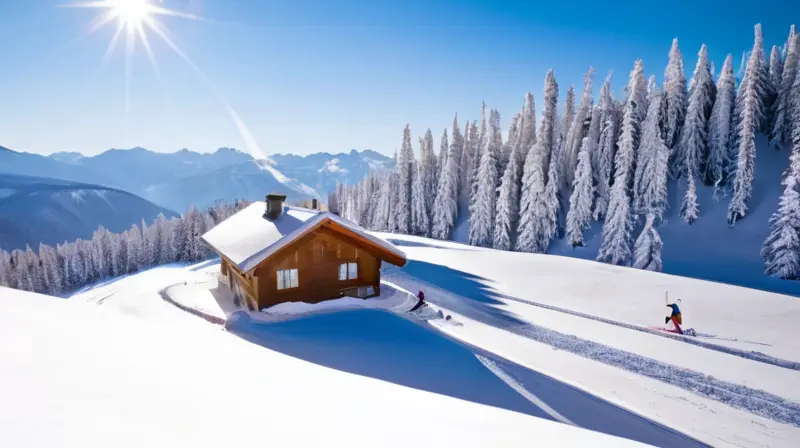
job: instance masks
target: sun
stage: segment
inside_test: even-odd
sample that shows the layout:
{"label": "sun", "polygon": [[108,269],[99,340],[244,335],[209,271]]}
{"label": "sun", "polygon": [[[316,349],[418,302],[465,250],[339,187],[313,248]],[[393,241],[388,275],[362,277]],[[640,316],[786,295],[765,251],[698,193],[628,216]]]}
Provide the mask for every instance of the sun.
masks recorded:
{"label": "sun", "polygon": [[203,20],[201,17],[172,10],[161,6],[164,0],[101,0],[65,4],[61,6],[71,8],[85,8],[101,10],[99,14],[93,19],[89,26],[89,33],[93,33],[108,24],[116,21],[116,30],[109,44],[103,61],[107,61],[116,48],[122,37],[125,41],[126,63],[126,111],[128,103],[128,93],[133,55],[139,41],[143,47],[157,75],[159,70],[150,42],[149,33],[154,33],[183,58],[188,59],[169,37],[167,27],[158,20],[158,16],[169,16],[193,20]]}
{"label": "sun", "polygon": [[93,1],[70,3],[62,6],[72,8],[86,8],[102,10],[89,25],[89,33],[96,31],[109,23],[116,22],[116,31],[110,42],[106,55],[106,59],[113,52],[124,31],[128,56],[133,52],[137,41],[141,41],[153,65],[157,67],[150,45],[147,32],[152,32],[161,37],[170,47],[174,47],[174,43],[168,38],[166,26],[158,20],[157,16],[169,16],[193,20],[203,20],[201,17],[168,9],[162,6],[164,0],[99,0]]}
{"label": "sun", "polygon": [[155,11],[156,11],[149,0],[108,0],[110,13],[127,26],[135,29],[148,20]]}
{"label": "sun", "polygon": [[195,21],[212,22],[198,15],[176,11],[162,6],[165,0],[97,0],[63,4],[59,7],[95,9],[101,11],[89,25],[89,34],[115,21],[116,29],[110,41],[104,59],[104,63],[114,51],[123,36],[125,41],[125,111],[129,113],[130,89],[132,74],[133,55],[138,41],[142,44],[160,82],[159,67],[150,43],[150,34],[162,40],[175,54],[186,62],[202,79],[230,116],[241,136],[247,149],[255,159],[266,159],[265,155],[241,117],[214,85],[209,78],[181,49],[172,39],[166,25],[159,20],[160,17],[170,17],[186,19]]}

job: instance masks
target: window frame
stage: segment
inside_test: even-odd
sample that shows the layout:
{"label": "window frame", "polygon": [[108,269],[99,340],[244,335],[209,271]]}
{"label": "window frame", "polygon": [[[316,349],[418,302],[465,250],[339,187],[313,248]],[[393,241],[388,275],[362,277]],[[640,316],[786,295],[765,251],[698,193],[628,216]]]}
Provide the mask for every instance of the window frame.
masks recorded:
{"label": "window frame", "polygon": [[346,262],[339,264],[339,271],[338,277],[339,281],[349,281],[358,279],[358,262]]}
{"label": "window frame", "polygon": [[281,291],[290,289],[294,289],[299,287],[299,270],[296,268],[290,268],[286,269],[276,269],[276,287],[278,291]]}

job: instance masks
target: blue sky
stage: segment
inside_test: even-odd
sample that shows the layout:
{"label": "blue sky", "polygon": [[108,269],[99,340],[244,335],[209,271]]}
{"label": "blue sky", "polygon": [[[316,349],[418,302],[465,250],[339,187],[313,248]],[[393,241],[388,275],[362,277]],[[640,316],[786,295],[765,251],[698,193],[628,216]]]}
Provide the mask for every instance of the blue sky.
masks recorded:
{"label": "blue sky", "polygon": [[[479,119],[481,100],[501,111],[504,126],[520,107],[525,91],[533,91],[539,106],[545,71],[553,67],[563,94],[570,83],[580,87],[586,68],[595,66],[597,88],[608,70],[614,69],[614,88],[620,93],[635,59],[643,58],[647,73],[662,76],[672,38],[678,36],[687,72],[691,73],[700,44],[706,43],[718,67],[728,52],[737,60],[752,46],[754,23],[762,23],[767,47],[785,42],[791,20],[800,18],[800,4],[794,1],[693,0],[651,1],[358,0],[164,0],[163,6],[211,19],[207,23],[174,18],[162,19],[186,54],[193,60],[245,122],[262,151],[305,154],[320,151],[335,152],[370,148],[390,155],[401,143],[403,124],[411,123],[414,144],[427,127],[433,128],[436,142],[457,111],[461,119]],[[85,34],[96,10],[56,8],[61,0],[0,0],[0,145],[31,152],[77,151],[92,155],[110,148],[144,147],[158,151],[174,151],[184,147],[205,152],[224,146],[245,148],[245,142],[227,111],[200,76],[156,37],[151,38],[160,67],[160,77],[156,76],[140,46],[134,58],[130,110],[125,111],[125,71],[123,46],[104,66],[101,60],[115,28],[110,25],[90,35]]]}

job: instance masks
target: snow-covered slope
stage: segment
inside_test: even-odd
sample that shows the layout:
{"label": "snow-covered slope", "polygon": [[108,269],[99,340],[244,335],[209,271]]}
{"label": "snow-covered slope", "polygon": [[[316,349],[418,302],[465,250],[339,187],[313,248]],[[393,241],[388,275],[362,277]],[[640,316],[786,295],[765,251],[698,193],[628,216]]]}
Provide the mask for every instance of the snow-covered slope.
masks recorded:
{"label": "snow-covered slope", "polygon": [[[789,152],[771,147],[763,135],[756,135],[757,153],[752,197],[749,203],[748,215],[732,227],[728,227],[726,215],[730,197],[721,192],[715,199],[713,187],[700,183],[696,186],[700,213],[697,221],[690,225],[680,219],[679,212],[685,185],[670,181],[668,192],[669,196],[663,222],[656,227],[663,241],[662,255],[664,272],[677,275],[726,283],[796,296],[800,296],[800,282],[772,278],[764,275],[764,264],[760,254],[763,243],[769,232],[768,221],[777,208],[779,198],[782,192],[781,178],[788,165]],[[572,247],[566,239],[553,239],[547,253],[589,260],[596,260],[600,245],[603,222],[592,222],[591,228],[584,232],[584,247]],[[460,214],[453,236],[454,241],[465,243],[468,237],[469,211],[461,203]]]}
{"label": "snow-covered slope", "polygon": [[34,177],[0,174],[0,247],[5,250],[24,249],[27,244],[37,251],[40,243],[52,245],[81,238],[89,238],[100,225],[113,232],[121,232],[144,220],[150,223],[161,212],[167,217],[178,216],[175,212],[160,207],[142,198],[124,191],[99,186],[52,179]]}
{"label": "snow-covered slope", "polygon": [[[172,309],[175,319],[149,320],[146,324],[123,314],[76,300],[67,301],[0,288],[0,402],[0,445],[20,447],[36,446],[129,447],[154,446],[250,446],[258,444],[287,447],[316,446],[476,446],[528,446],[532,443],[565,446],[637,446],[633,442],[521,414],[339,371],[249,343],[192,317],[177,318],[183,312]],[[296,336],[311,330],[308,326]]]}
{"label": "snow-covered slope", "polygon": [[[378,234],[400,246],[411,260],[404,268],[385,268],[383,278],[412,290],[423,289],[427,299],[464,322],[462,327],[443,326],[442,331],[497,355],[558,378],[713,445],[760,446],[790,446],[800,434],[800,346],[800,332],[796,324],[800,318],[800,301],[792,297],[744,288],[558,256],[503,252],[414,237]],[[664,317],[670,313],[664,301],[666,291],[672,299],[680,298],[685,328],[695,328],[699,336],[694,338],[676,336],[649,327],[664,327]]]}

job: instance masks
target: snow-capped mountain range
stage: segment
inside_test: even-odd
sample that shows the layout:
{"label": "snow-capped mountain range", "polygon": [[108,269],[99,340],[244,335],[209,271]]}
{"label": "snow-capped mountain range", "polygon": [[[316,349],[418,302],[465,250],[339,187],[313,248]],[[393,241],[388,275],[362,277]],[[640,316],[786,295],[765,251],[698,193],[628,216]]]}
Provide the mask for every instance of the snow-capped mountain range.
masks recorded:
{"label": "snow-capped mountain range", "polygon": [[250,155],[232,148],[222,148],[212,153],[205,154],[183,149],[174,153],[158,153],[142,148],[112,149],[95,156],[85,156],[76,152],[61,152],[46,156],[16,151],[0,147],[0,173],[33,176],[87,183],[125,190],[172,210],[183,212],[190,206],[205,207],[218,200],[259,199],[269,191],[285,192],[289,200],[300,200],[317,197],[323,200],[337,183],[355,183],[364,178],[370,169],[390,169],[394,164],[393,159],[370,150],[336,154],[317,153],[306,156],[276,154],[265,160],[256,161]]}
{"label": "snow-capped mountain range", "polygon": [[88,184],[36,177],[0,174],[0,247],[5,250],[24,249],[28,245],[35,250],[39,250],[39,242],[53,246],[68,241],[90,238],[95,230],[101,225],[111,232],[120,232],[144,220],[149,223],[162,213],[167,218],[178,216],[175,212],[158,206],[140,197],[121,190]]}

